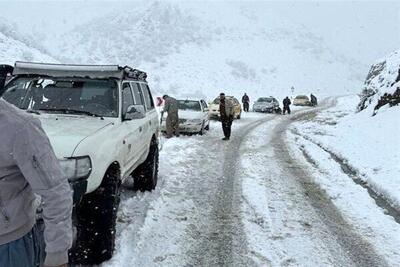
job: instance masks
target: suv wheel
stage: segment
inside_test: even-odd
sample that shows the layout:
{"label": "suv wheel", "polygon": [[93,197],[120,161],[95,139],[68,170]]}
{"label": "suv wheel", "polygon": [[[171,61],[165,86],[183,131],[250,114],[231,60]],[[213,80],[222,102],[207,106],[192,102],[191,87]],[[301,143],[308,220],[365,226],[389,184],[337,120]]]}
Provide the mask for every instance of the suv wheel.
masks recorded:
{"label": "suv wheel", "polygon": [[150,191],[156,188],[158,177],[159,154],[158,143],[153,139],[151,144],[149,153],[145,162],[138,166],[136,170],[132,174],[134,181],[134,185],[133,189],[143,191]]}
{"label": "suv wheel", "polygon": [[70,263],[75,264],[91,265],[98,264],[108,260],[112,257],[115,245],[116,227],[117,212],[120,200],[120,172],[117,166],[109,168],[105,175],[101,184],[95,191],[84,196],[82,200],[75,208],[77,235],[76,243],[69,253]]}

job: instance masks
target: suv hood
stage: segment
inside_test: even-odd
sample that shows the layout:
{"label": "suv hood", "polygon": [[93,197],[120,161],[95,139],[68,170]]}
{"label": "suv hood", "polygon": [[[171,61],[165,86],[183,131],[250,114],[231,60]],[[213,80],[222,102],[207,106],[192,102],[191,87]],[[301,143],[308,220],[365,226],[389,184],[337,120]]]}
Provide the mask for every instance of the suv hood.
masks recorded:
{"label": "suv hood", "polygon": [[52,145],[57,158],[71,157],[78,144],[84,139],[94,134],[105,127],[112,124],[112,120],[105,118],[102,120],[99,118],[83,116],[74,116],[59,114],[43,114],[38,116],[46,133],[47,134]]}

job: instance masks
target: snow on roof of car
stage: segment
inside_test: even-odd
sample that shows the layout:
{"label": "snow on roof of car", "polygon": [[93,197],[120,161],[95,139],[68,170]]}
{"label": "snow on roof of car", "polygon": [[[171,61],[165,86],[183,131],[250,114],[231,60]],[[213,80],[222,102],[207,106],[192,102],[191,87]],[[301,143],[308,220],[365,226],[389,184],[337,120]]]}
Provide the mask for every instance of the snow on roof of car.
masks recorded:
{"label": "snow on roof of car", "polygon": [[136,80],[145,80],[147,76],[146,73],[128,66],[123,67],[116,65],[85,65],[63,64],[44,63],[22,62],[16,62],[14,68],[13,75],[36,75],[40,76],[63,77],[90,78],[106,79],[109,78],[118,78],[116,79],[130,78]]}

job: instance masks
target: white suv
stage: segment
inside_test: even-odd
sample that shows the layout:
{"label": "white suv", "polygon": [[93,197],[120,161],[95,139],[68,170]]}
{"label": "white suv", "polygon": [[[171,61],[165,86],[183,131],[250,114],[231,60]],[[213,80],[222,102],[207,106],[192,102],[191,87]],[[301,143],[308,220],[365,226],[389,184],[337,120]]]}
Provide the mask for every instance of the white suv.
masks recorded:
{"label": "white suv", "polygon": [[7,101],[39,118],[48,136],[65,174],[74,190],[74,224],[76,231],[75,245],[70,252],[70,262],[76,264],[98,264],[112,257],[114,247],[116,218],[119,202],[120,183],[132,175],[134,179],[134,190],[153,190],[157,184],[158,166],[158,158],[159,120],[146,79],[146,73],[128,67],[110,66],[60,65],[16,62],[12,78],[7,84],[2,97]]}

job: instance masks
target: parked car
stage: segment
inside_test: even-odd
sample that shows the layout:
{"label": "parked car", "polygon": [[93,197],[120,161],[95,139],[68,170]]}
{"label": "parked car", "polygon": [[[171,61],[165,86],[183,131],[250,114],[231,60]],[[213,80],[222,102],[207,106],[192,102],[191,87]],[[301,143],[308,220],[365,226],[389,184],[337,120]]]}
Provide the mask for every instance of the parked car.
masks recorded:
{"label": "parked car", "polygon": [[308,96],[304,95],[299,95],[295,97],[293,101],[293,105],[298,106],[311,106],[311,102]]}
{"label": "parked car", "polygon": [[[220,102],[220,98],[218,96],[214,101],[209,104],[209,110],[210,118],[213,119],[219,119],[220,117],[219,106]],[[233,102],[234,106],[234,117],[235,119],[239,119],[241,118],[242,108],[240,103],[235,97],[231,96],[226,96],[226,98],[231,100]]]}
{"label": "parked car", "polygon": [[[198,133],[202,135],[210,128],[209,111],[207,103],[202,99],[195,100],[191,99],[187,99],[185,100],[178,100],[179,104],[179,131],[182,133]],[[166,130],[165,120],[163,120],[161,127],[162,131]]]}
{"label": "parked car", "polygon": [[253,111],[257,112],[276,113],[281,113],[281,109],[279,106],[279,102],[273,97],[261,97],[263,98],[258,98],[258,99],[253,105]]}
{"label": "parked car", "polygon": [[76,234],[74,244],[70,254],[70,263],[88,265],[98,264],[111,258],[114,250],[116,220],[119,203],[120,184],[132,175],[134,179],[134,188],[140,190],[152,190],[157,185],[159,149],[159,122],[149,87],[146,81],[146,73],[129,67],[109,66],[65,65],[28,63],[16,62],[12,79],[7,83],[3,97],[7,101],[28,112],[40,120],[43,127],[48,136],[65,175],[74,190],[74,204],[73,221]]}

